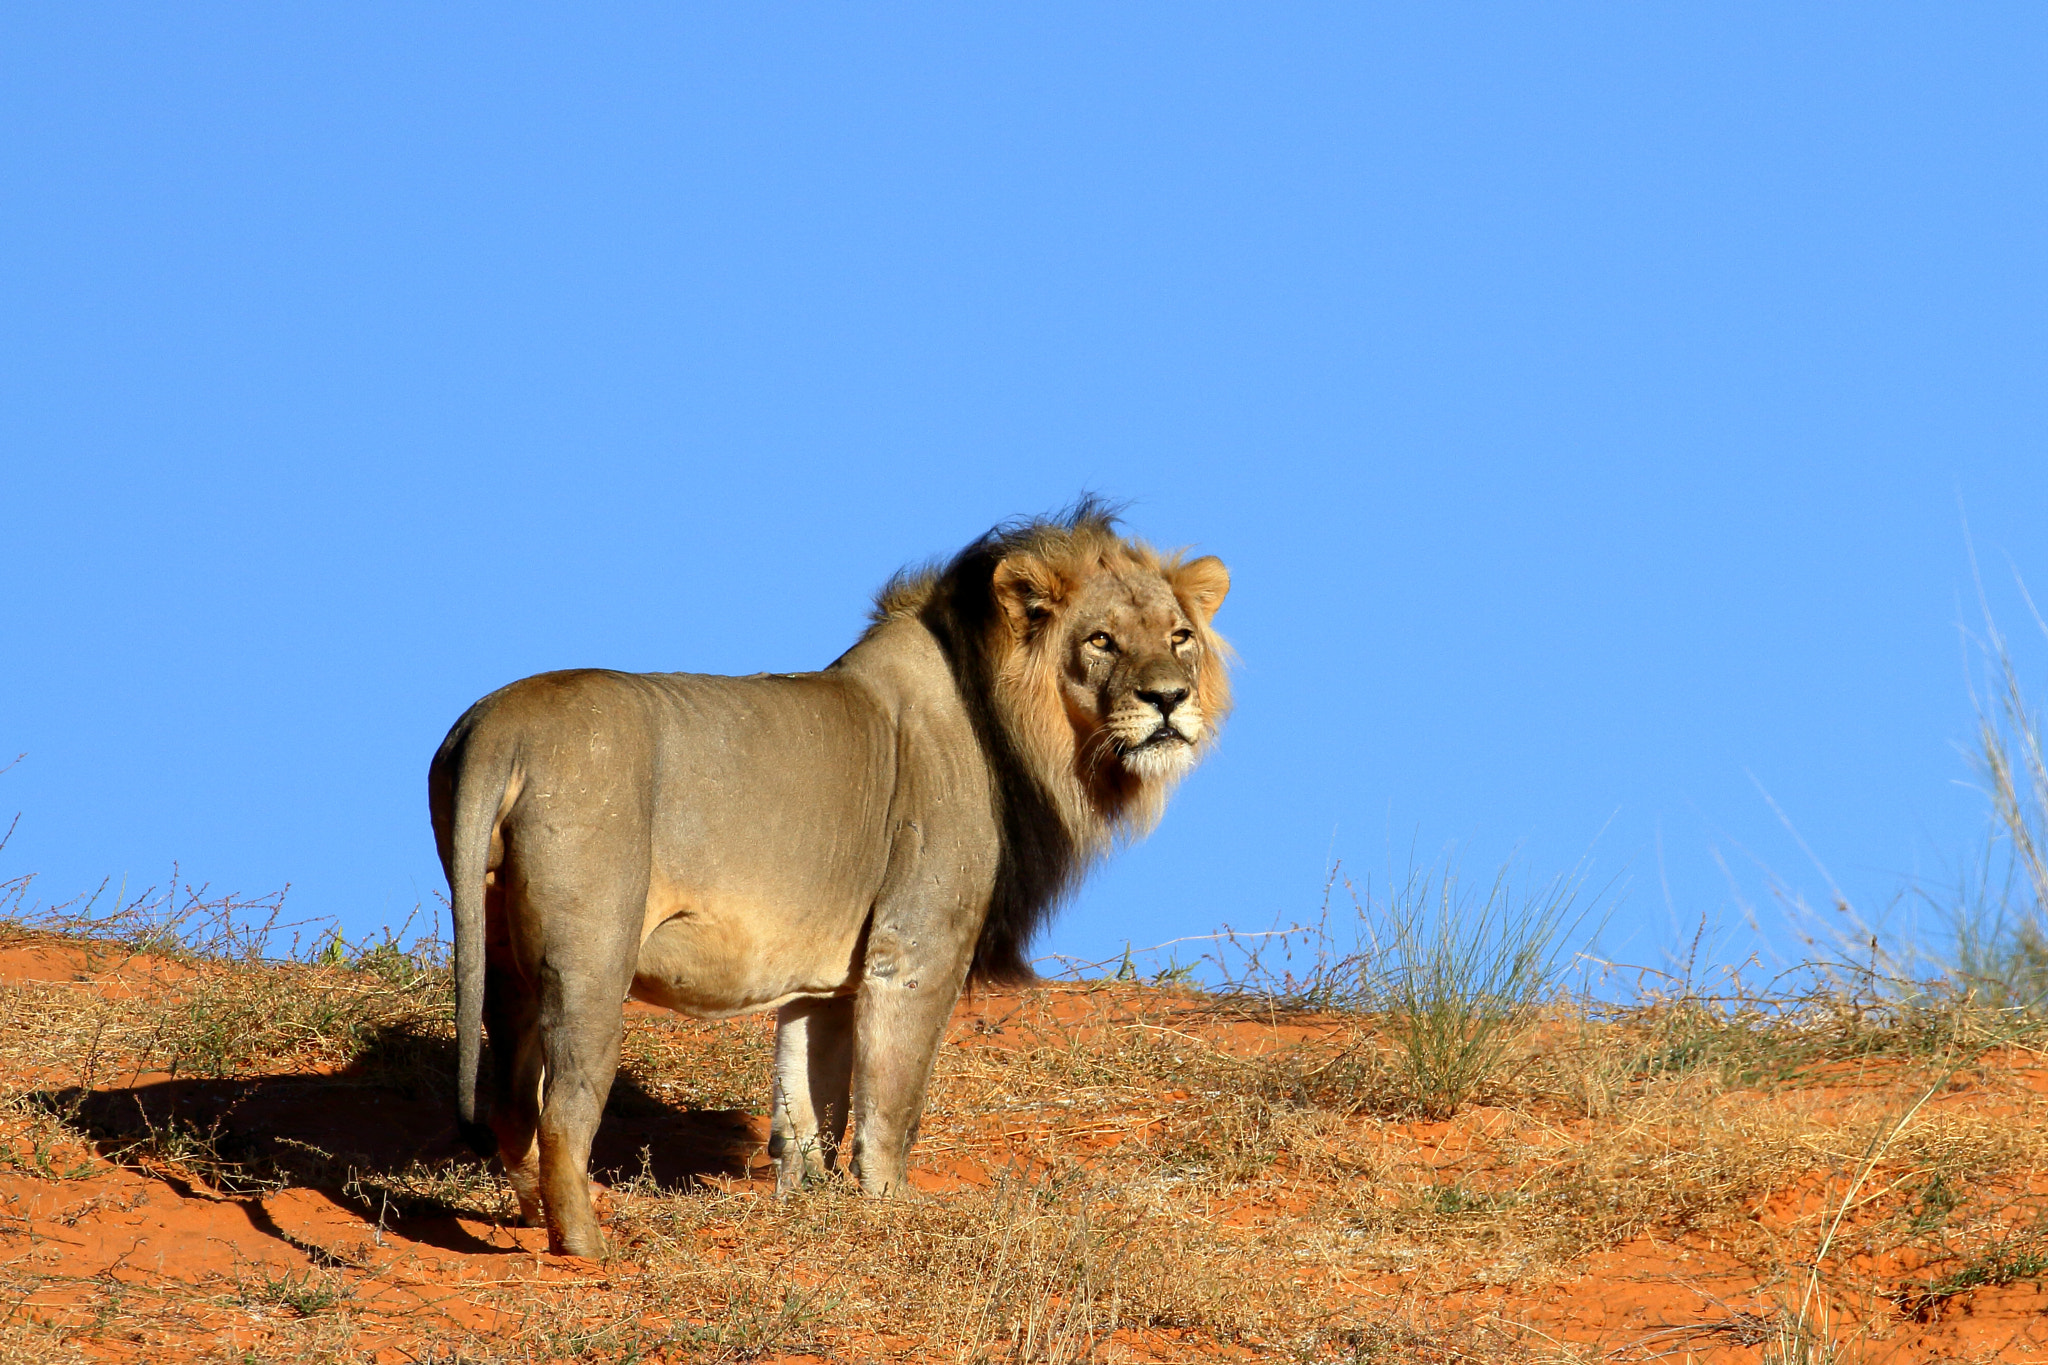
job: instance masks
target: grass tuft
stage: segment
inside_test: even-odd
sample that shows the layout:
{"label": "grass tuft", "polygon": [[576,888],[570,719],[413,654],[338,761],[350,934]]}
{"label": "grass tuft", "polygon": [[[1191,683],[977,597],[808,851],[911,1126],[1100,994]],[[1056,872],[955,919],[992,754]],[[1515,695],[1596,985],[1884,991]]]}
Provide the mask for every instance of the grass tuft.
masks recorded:
{"label": "grass tuft", "polygon": [[[2030,701],[2008,642],[1986,607],[1979,645],[1980,681],[1972,688],[1976,709],[1974,761],[1992,811],[1993,835],[1976,892],[1961,902],[1969,912],[1954,914],[1955,956],[1953,975],[1993,1007],[2040,1012],[2048,1002],[2048,754],[2040,711]],[[2048,624],[2034,617],[2048,636]]]}
{"label": "grass tuft", "polygon": [[[1563,997],[1566,972],[1591,905],[1582,906],[1582,878],[1558,878],[1532,892],[1519,891],[1508,868],[1476,893],[1448,860],[1438,866],[1412,868],[1383,895],[1332,871],[1316,926],[1253,936],[1226,933],[1222,950],[1211,957],[1224,992],[1268,1013],[1356,1013],[1374,1016],[1399,1059],[1391,1071],[1379,1067],[1368,1086],[1383,1107],[1441,1120],[1510,1077],[1530,1027]],[[1351,906],[1349,924],[1332,931],[1330,901],[1340,884]],[[1353,1067],[1354,1081],[1376,1069]]]}
{"label": "grass tuft", "polygon": [[1545,1006],[1557,1001],[1566,937],[1582,924],[1577,882],[1559,879],[1532,895],[1517,895],[1504,869],[1480,895],[1471,893],[1448,865],[1434,871],[1411,872],[1375,915],[1361,907],[1361,918],[1376,931],[1386,982],[1380,993],[1386,1028],[1402,1050],[1404,1091],[1411,1108],[1429,1118],[1446,1118],[1511,1072],[1516,1050]]}

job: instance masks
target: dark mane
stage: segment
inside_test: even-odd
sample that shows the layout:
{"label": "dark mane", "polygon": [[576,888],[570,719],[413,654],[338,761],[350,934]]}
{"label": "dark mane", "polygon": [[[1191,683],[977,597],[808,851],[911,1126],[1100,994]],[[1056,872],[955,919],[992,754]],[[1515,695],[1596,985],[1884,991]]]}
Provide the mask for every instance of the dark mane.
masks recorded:
{"label": "dark mane", "polygon": [[1028,982],[1037,978],[1026,954],[1030,942],[1108,844],[1107,829],[1076,828],[1078,812],[1052,788],[1042,762],[1034,762],[1019,726],[996,705],[1003,692],[998,644],[1009,638],[992,586],[996,567],[1009,556],[1028,553],[1056,563],[1113,555],[1157,564],[1149,548],[1125,542],[1117,533],[1119,507],[1089,494],[1058,514],[1008,522],[995,527],[950,559],[899,572],[878,594],[874,621],[913,618],[929,629],[949,661],[995,779],[1001,838],[995,887],[970,968],[969,981],[989,983]]}

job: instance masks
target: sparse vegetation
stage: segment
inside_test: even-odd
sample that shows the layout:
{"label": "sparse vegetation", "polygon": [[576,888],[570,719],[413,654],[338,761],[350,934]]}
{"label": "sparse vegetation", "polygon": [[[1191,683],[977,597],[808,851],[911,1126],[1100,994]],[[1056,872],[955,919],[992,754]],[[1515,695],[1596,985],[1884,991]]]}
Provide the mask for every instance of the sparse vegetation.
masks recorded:
{"label": "sparse vegetation", "polygon": [[[1956,941],[1954,977],[1994,1007],[2040,1011],[2048,1000],[2048,755],[2040,711],[2029,701],[2009,645],[1986,609],[1981,644],[1981,683],[1976,690],[1977,726],[1974,760],[1995,817],[1994,834],[1976,885],[1967,888],[1953,917]],[[2048,636],[2048,624],[2034,617]]]}
{"label": "sparse vegetation", "polygon": [[[1729,1360],[1848,1361],[1873,1332],[1938,1331],[1951,1305],[2042,1277],[2048,1073],[2034,1066],[2048,1023],[1954,992],[1774,995],[1739,985],[1604,1004],[1566,993],[1533,967],[1479,1003],[1505,1040],[1454,1103],[1427,1104],[1400,1013],[1429,996],[1273,990],[1086,981],[982,1000],[964,1010],[942,1055],[919,1157],[944,1197],[881,1205],[832,1186],[777,1204],[756,1175],[770,1036],[766,1019],[712,1026],[635,1014],[599,1162],[622,1259],[602,1269],[533,1259],[500,1177],[460,1154],[447,1130],[447,973],[437,945],[311,946],[296,959],[267,957],[195,914],[176,949],[147,924],[148,955],[101,925],[14,926],[10,942],[76,960],[90,977],[0,990],[0,1051],[17,1086],[0,1116],[7,1177],[53,1192],[38,1227],[96,1217],[160,1188],[245,1207],[265,1226],[263,1259],[170,1277],[64,1279],[17,1258],[2,1275],[41,1339],[147,1359],[233,1335],[263,1360],[366,1359],[395,1344],[422,1360],[752,1360],[786,1355],[1058,1361],[1243,1356],[1308,1361],[1578,1360],[1632,1344]],[[1622,1317],[1588,1322],[1503,1293],[1571,1282],[1596,1254],[1652,1245],[1712,1268],[1719,1289],[1673,1300],[1690,1327]],[[1366,963],[1323,960],[1308,971],[1368,981]],[[350,1107],[392,1116],[379,1125],[335,1118]],[[289,1212],[316,1191],[327,1222]],[[1433,939],[1406,962],[1452,961]]]}
{"label": "sparse vegetation", "polygon": [[[1776,977],[1645,973],[1624,1000],[1566,989],[1595,898],[1566,881],[1521,896],[1506,878],[1468,890],[1446,866],[1356,890],[1339,876],[1314,930],[1222,938],[1203,988],[1180,963],[968,1001],[941,1051],[917,1160],[928,1198],[877,1204],[836,1182],[777,1203],[761,1155],[771,1024],[762,1017],[712,1025],[636,1011],[595,1159],[619,1256],[605,1266],[546,1257],[539,1234],[515,1228],[504,1180],[453,1141],[447,953],[431,936],[353,943],[325,928],[280,924],[280,902],[153,891],[27,914],[23,878],[0,886],[0,949],[44,965],[0,987],[0,1239],[2,1361],[54,1358],[488,1362],[851,1359],[1059,1361],[1251,1358],[1314,1362],[1576,1361],[1653,1358],[1790,1364],[1995,1359],[2014,1341],[2048,1345],[2048,1012],[2040,1008],[2048,789],[2039,727],[1994,636],[1999,687],[1979,740],[2004,871],[1973,884],[1977,914],[1948,973],[1843,954]],[[108,1233],[183,1213],[231,1254],[141,1252]]]}
{"label": "sparse vegetation", "polygon": [[1418,1113],[1447,1118],[1475,1096],[1508,1076],[1514,1053],[1544,1006],[1559,996],[1560,961],[1584,914],[1575,910],[1578,888],[1571,880],[1556,881],[1532,897],[1517,897],[1506,870],[1497,876],[1483,896],[1473,896],[1448,865],[1434,874],[1412,872],[1388,899],[1385,914],[1375,916],[1359,905],[1359,922],[1378,929],[1384,937],[1371,945],[1386,981],[1375,1002],[1402,1054],[1401,1078],[1405,1099]]}
{"label": "sparse vegetation", "polygon": [[310,1266],[302,1271],[258,1269],[241,1289],[243,1303],[254,1305],[270,1304],[286,1308],[300,1317],[309,1317],[331,1310],[351,1297],[354,1289],[347,1280],[331,1271]]}

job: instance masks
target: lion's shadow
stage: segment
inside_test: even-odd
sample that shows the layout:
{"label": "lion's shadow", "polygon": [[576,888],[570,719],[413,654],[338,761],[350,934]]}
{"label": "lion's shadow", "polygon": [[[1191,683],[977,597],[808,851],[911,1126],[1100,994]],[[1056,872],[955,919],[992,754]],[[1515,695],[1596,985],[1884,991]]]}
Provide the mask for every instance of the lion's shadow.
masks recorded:
{"label": "lion's shadow", "polygon": [[[167,1169],[188,1169],[219,1191],[252,1195],[271,1189],[313,1189],[364,1219],[414,1240],[458,1252],[506,1252],[506,1242],[485,1242],[463,1227],[461,1220],[508,1224],[511,1205],[501,1179],[481,1180],[485,1165],[458,1136],[453,1119],[454,1040],[399,1027],[379,1029],[349,1068],[332,1074],[290,1073],[228,1079],[178,1078],[131,1086],[73,1087],[36,1092],[30,1100],[58,1118],[105,1158],[163,1175]],[[763,1143],[756,1122],[742,1111],[681,1109],[661,1100],[622,1070],[615,1081],[591,1155],[591,1175],[608,1184],[633,1181],[669,1192],[690,1192],[713,1180],[746,1179]],[[259,1229],[291,1243],[254,1198],[249,1198],[250,1217]]]}

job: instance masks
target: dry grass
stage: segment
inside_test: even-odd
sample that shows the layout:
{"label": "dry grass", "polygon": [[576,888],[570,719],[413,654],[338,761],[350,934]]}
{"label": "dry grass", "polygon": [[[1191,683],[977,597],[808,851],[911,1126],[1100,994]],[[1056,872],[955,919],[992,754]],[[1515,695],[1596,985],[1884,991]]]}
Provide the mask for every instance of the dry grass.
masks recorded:
{"label": "dry grass", "polygon": [[[1621,1007],[1562,994],[1550,941],[1528,929],[1512,944],[1497,890],[1482,906],[1513,969],[1485,989],[1461,989],[1458,936],[1415,937],[1410,952],[1344,957],[1318,945],[1307,974],[1241,972],[1228,990],[1081,982],[969,1002],[941,1053],[918,1157],[928,1198],[880,1205],[831,1186],[777,1203],[758,1176],[770,1024],[633,1015],[598,1163],[620,1258],[602,1267],[547,1258],[510,1228],[504,1182],[452,1142],[450,983],[440,944],[289,936],[274,911],[181,891],[0,926],[0,949],[62,966],[0,990],[0,1188],[6,1191],[0,1358],[460,1361],[833,1359],[1488,1361],[1657,1357],[1796,1362],[1930,1358],[1898,1351],[2048,1276],[2048,1021],[1961,989],[1807,972],[1796,989],[1667,985]],[[225,1258],[149,1275],[65,1250],[155,1210],[235,1210]],[[1586,1312],[1654,1281],[1664,1296],[1633,1317]],[[1417,1056],[1434,1054],[1483,1063],[1431,1080]]]}
{"label": "dry grass", "polygon": [[[1991,1289],[2048,1274],[2041,1170],[2048,1167],[2048,1096],[2030,1078],[2043,1037],[2032,1018],[1954,998],[1902,1004],[1830,996],[1656,999],[1624,1009],[1553,1000],[1503,1037],[1500,1066],[1453,1114],[1418,1107],[1401,1037],[1382,1014],[1305,1012],[1268,999],[1099,983],[987,1000],[962,1015],[941,1057],[920,1155],[934,1198],[880,1205],[831,1187],[778,1204],[738,1165],[665,1173],[660,1150],[609,1177],[619,1261],[604,1267],[478,1254],[455,1268],[406,1252],[410,1229],[440,1222],[495,1233],[510,1208],[499,1178],[427,1132],[366,1155],[260,1116],[312,1085],[316,1110],[382,1097],[428,1116],[448,1107],[448,979],[432,948],[312,949],[297,963],[146,937],[63,937],[17,928],[14,943],[74,954],[91,980],[0,989],[0,1060],[15,1083],[0,1115],[0,1162],[87,1222],[122,1199],[109,1170],[252,1206],[311,1189],[358,1214],[354,1243],[281,1233],[287,1255],[169,1279],[97,1274],[80,1281],[23,1254],[0,1274],[16,1312],[0,1332],[0,1358],[45,1358],[52,1342],[121,1359],[183,1354],[268,1360],[417,1359],[484,1361],[750,1359],[809,1353],[844,1359],[1077,1360],[1209,1357],[1424,1361],[1594,1358],[1594,1345],[1530,1295],[1585,1273],[1590,1257],[1640,1244],[1695,1249],[1748,1276],[1750,1303],[1698,1329],[1728,1359],[1828,1360],[1882,1317],[1896,1330]],[[608,1128],[641,1122],[672,1133],[760,1110],[766,1089],[768,1028],[635,1016]],[[190,1086],[174,1106],[134,1105],[150,1086]]]}

